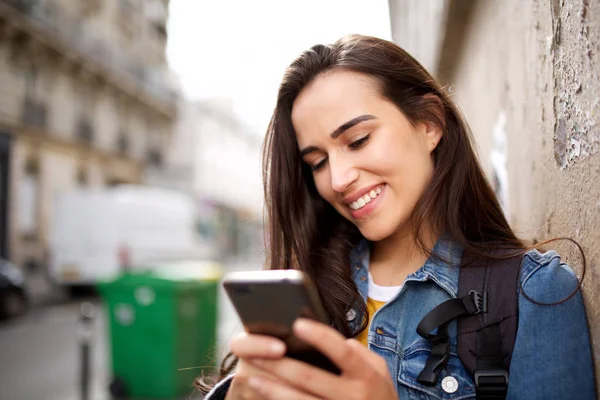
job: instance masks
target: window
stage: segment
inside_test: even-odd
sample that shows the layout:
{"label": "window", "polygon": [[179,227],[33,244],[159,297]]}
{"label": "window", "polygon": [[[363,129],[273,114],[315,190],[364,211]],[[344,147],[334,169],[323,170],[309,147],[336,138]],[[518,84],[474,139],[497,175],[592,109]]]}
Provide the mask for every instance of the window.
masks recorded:
{"label": "window", "polygon": [[36,87],[38,78],[38,74],[36,69],[34,66],[30,66],[25,73],[25,75],[26,97],[33,100],[37,97],[35,95],[36,91]]}
{"label": "window", "polygon": [[33,65],[26,70],[24,80],[25,78],[25,98],[24,100],[21,118],[23,123],[30,126],[41,128],[45,128],[47,121],[47,109],[45,104],[37,99],[38,73],[37,69]]}
{"label": "window", "polygon": [[125,154],[129,152],[131,146],[129,136],[126,132],[122,131],[121,131],[118,136],[116,147],[118,152]]}
{"label": "window", "polygon": [[163,162],[163,158],[161,153],[159,150],[153,149],[148,150],[147,159],[148,164],[152,166],[159,167],[161,166]]}
{"label": "window", "polygon": [[23,173],[23,177],[20,183],[19,194],[19,230],[21,235],[25,238],[31,240],[36,238],[38,226],[37,209],[39,193],[39,164],[36,158],[30,158],[26,163]]}
{"label": "window", "polygon": [[163,40],[166,40],[167,36],[167,33],[166,26],[165,22],[154,22],[153,21],[152,26],[155,30],[157,34],[157,36]]}
{"label": "window", "polygon": [[76,180],[79,186],[87,186],[89,182],[89,175],[87,169],[84,167],[86,166],[82,166],[78,168],[77,173]]}
{"label": "window", "polygon": [[94,137],[93,127],[90,120],[86,116],[81,116],[77,122],[76,131],[76,138],[90,145],[93,141]]}

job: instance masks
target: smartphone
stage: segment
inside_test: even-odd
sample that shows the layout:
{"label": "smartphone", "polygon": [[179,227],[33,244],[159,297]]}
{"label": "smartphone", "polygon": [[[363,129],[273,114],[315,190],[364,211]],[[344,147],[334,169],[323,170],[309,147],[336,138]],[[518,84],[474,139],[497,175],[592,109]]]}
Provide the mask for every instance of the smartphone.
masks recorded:
{"label": "smartphone", "polygon": [[224,278],[223,286],[247,332],[255,334],[268,335],[279,338],[286,344],[287,350],[286,356],[308,363],[336,374],[340,373],[339,368],[320,352],[294,335],[292,328],[294,322],[298,317],[309,318],[327,324],[326,314],[320,302],[316,288],[309,277],[303,272],[296,270],[263,270],[257,271],[231,272]]}

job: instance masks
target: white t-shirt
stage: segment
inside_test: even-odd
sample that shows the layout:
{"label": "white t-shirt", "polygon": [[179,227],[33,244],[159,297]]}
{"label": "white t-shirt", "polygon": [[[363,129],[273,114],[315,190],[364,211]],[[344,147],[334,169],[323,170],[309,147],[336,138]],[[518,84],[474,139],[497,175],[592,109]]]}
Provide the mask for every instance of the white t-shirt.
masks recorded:
{"label": "white t-shirt", "polygon": [[368,297],[376,301],[386,303],[396,296],[396,295],[401,289],[403,285],[395,286],[380,286],[374,283],[371,273],[369,271],[368,276]]}

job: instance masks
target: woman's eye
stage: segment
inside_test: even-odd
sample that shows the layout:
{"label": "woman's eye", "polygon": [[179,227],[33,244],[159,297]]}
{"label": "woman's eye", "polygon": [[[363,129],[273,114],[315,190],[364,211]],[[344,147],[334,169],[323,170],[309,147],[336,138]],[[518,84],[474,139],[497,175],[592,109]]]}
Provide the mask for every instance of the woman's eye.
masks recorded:
{"label": "woman's eye", "polygon": [[311,167],[311,169],[313,172],[317,171],[323,167],[327,159],[326,157],[319,162]]}
{"label": "woman's eye", "polygon": [[356,150],[362,147],[369,139],[371,134],[368,134],[362,138],[350,143],[348,147],[353,150]]}

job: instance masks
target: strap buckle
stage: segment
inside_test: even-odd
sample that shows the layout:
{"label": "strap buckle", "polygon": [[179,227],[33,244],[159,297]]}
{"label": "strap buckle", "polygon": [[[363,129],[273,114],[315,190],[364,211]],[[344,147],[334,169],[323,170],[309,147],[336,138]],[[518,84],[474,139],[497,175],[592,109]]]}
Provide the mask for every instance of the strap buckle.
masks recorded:
{"label": "strap buckle", "polygon": [[[501,369],[490,369],[488,370],[476,370],[474,373],[474,380],[476,388],[477,398],[481,396],[491,396],[486,398],[502,398],[504,397],[493,397],[496,396],[506,396],[508,385],[508,371]],[[480,397],[485,398],[487,397]]]}
{"label": "strap buckle", "polygon": [[487,299],[487,292],[478,292],[474,290],[470,290],[472,291],[469,291],[469,296],[470,295],[476,308],[476,312],[474,309],[472,315],[476,315],[482,313],[487,313],[488,304]]}

